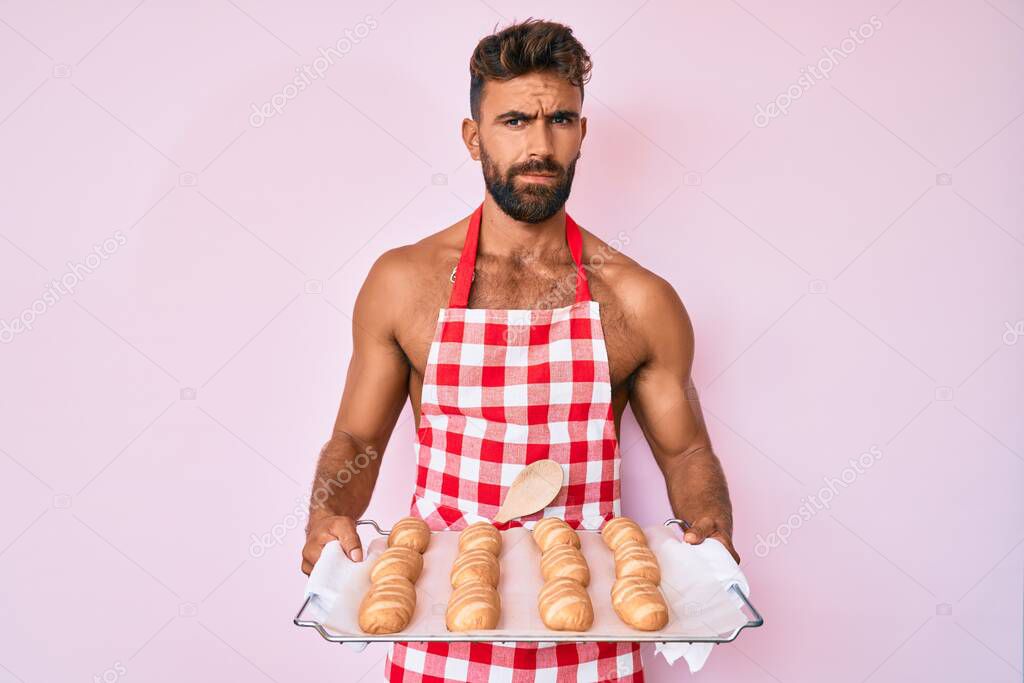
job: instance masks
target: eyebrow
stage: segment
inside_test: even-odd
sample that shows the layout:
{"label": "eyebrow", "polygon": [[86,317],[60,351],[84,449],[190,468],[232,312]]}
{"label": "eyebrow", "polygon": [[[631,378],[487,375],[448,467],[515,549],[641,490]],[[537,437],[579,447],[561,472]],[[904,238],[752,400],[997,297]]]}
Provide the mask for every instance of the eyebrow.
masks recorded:
{"label": "eyebrow", "polygon": [[[533,121],[538,117],[518,110],[509,110],[495,117],[496,122],[513,119],[522,119],[526,121]],[[566,118],[574,121],[580,118],[579,112],[571,109],[560,109],[553,112],[549,118],[560,117]]]}

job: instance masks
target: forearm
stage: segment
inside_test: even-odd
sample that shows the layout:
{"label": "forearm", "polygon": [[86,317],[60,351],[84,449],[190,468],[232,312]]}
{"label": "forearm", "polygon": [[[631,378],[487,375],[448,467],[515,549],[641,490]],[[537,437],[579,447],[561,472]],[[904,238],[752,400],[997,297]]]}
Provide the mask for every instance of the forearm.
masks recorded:
{"label": "forearm", "polygon": [[368,507],[379,471],[381,454],[375,445],[361,443],[348,434],[341,433],[334,435],[321,452],[318,461],[310,498],[309,518],[307,528],[323,517],[332,516],[345,516],[357,519]]}
{"label": "forearm", "polygon": [[724,531],[731,535],[733,522],[731,505],[727,483],[719,460],[708,444],[692,448],[679,454],[663,458],[660,464],[664,475],[670,504],[676,517],[690,521],[703,517],[712,517],[719,521]]}

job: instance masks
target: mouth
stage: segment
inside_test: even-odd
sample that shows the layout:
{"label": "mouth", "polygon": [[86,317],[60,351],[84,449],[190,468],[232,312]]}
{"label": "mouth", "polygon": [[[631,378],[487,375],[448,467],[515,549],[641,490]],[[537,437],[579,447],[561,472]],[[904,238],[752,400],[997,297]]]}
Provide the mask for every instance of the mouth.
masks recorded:
{"label": "mouth", "polygon": [[552,183],[556,181],[557,177],[556,175],[548,174],[528,174],[524,173],[517,176],[525,180],[523,181],[534,183]]}

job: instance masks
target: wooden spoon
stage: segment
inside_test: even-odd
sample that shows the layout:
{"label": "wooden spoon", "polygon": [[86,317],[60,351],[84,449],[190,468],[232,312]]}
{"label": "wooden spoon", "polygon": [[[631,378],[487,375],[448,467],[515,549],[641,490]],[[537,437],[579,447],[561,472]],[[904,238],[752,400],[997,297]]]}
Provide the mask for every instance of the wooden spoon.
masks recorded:
{"label": "wooden spoon", "polygon": [[524,468],[515,479],[506,494],[494,522],[501,523],[542,510],[556,497],[562,487],[564,472],[561,466],[553,460],[547,459],[532,463]]}

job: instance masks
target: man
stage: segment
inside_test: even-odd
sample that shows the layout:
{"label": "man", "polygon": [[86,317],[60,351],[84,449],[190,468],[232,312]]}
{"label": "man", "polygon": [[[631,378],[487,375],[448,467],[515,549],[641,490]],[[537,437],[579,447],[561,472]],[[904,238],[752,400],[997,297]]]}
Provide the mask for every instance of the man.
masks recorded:
{"label": "man", "polygon": [[[733,554],[731,507],[723,471],[711,448],[690,375],[694,344],[690,320],[674,288],[577,225],[564,211],[588,122],[580,113],[591,59],[567,26],[530,19],[481,40],[470,63],[472,119],[464,119],[461,133],[471,157],[481,162],[487,193],[473,214],[419,242],[384,253],[371,268],[354,306],[354,347],[333,436],[320,454],[302,563],[303,572],[309,573],[327,542],[336,539],[353,561],[363,560],[354,524],[371,499],[383,452],[407,397],[417,421],[417,482],[410,513],[426,519],[433,529],[456,529],[494,516],[509,482],[527,464],[546,457],[561,463],[568,476],[558,497],[545,511],[511,523],[530,525],[543,515],[558,515],[579,528],[594,529],[620,512],[618,432],[622,413],[629,403],[663,474],[673,515],[693,522],[683,539],[691,544],[715,537]],[[388,680],[564,680],[641,681],[643,673],[637,643],[502,644],[395,643],[385,668]],[[343,470],[355,472],[342,488],[328,485]]]}

